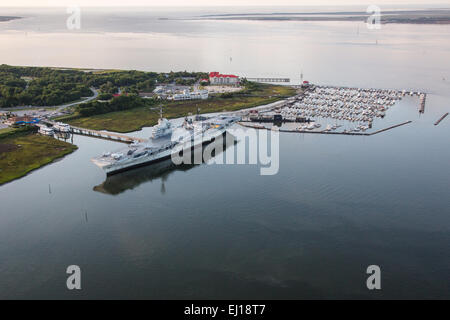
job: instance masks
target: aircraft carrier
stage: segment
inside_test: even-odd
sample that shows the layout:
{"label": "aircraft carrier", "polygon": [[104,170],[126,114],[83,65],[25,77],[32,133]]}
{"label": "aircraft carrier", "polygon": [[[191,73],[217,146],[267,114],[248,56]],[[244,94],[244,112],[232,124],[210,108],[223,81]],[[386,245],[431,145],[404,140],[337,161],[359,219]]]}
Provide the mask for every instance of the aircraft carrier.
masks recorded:
{"label": "aircraft carrier", "polygon": [[104,170],[108,176],[135,168],[147,165],[168,159],[174,155],[181,154],[185,151],[209,143],[226,132],[227,128],[241,119],[240,118],[231,116],[215,116],[208,118],[186,118],[182,125],[175,127],[171,122],[164,118],[160,118],[157,125],[153,128],[151,137],[147,142],[139,143],[134,143],[123,149],[113,152],[106,152],[102,155],[92,159],[92,162]]}

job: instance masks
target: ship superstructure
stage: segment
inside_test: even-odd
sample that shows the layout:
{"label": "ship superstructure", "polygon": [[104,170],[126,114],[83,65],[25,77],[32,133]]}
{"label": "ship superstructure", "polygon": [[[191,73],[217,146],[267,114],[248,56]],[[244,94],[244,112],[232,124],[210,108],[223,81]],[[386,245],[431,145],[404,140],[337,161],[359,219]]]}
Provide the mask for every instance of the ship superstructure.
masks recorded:
{"label": "ship superstructure", "polygon": [[158,121],[158,125],[155,126],[152,131],[152,138],[154,139],[158,139],[171,134],[172,132],[172,126],[170,122],[166,119],[164,118],[160,118]]}

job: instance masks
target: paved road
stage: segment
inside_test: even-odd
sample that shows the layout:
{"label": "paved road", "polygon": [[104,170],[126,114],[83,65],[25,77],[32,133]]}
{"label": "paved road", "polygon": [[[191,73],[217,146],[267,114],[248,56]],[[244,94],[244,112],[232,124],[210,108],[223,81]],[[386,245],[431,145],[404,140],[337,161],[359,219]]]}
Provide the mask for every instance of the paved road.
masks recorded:
{"label": "paved road", "polygon": [[95,94],[91,97],[89,97],[84,100],[59,106],[56,112],[60,112],[66,108],[84,103],[86,103],[93,100],[97,98],[99,94],[97,90],[91,87],[91,91]]}
{"label": "paved road", "polygon": [[57,108],[54,112],[59,112],[66,108],[84,103],[91,101],[97,98],[99,94],[97,90],[96,89],[91,87],[90,90],[92,91],[94,95],[83,100],[66,104],[59,106],[30,106],[18,107],[6,110],[13,112],[23,110],[29,110],[45,108],[51,108],[49,109]]}
{"label": "paved road", "polygon": [[[33,114],[40,117],[47,116],[51,116],[62,115],[63,110],[69,107],[74,106],[91,101],[97,98],[99,94],[97,90],[93,88],[90,88],[93,93],[93,96],[84,99],[80,101],[70,103],[59,106],[31,106],[16,108],[9,110],[18,116],[21,116]],[[41,111],[46,108],[45,112]]]}

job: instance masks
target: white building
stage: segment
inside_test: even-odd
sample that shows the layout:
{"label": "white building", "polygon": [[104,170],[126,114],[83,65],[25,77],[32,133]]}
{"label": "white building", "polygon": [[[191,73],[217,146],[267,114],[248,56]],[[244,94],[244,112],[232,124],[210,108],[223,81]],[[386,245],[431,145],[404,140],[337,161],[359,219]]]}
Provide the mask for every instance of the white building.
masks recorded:
{"label": "white building", "polygon": [[204,90],[200,91],[196,91],[192,92],[184,91],[185,92],[179,94],[175,94],[172,96],[172,100],[176,101],[187,100],[193,100],[200,99],[204,100],[208,99],[209,95],[209,93],[207,90]]}
{"label": "white building", "polygon": [[154,90],[153,92],[157,94],[159,94],[163,92],[164,91],[164,87],[162,86],[157,86]]}
{"label": "white building", "polygon": [[235,85],[239,83],[239,77],[234,75],[225,75],[221,74],[218,72],[211,72],[209,76],[210,84],[213,85]]}

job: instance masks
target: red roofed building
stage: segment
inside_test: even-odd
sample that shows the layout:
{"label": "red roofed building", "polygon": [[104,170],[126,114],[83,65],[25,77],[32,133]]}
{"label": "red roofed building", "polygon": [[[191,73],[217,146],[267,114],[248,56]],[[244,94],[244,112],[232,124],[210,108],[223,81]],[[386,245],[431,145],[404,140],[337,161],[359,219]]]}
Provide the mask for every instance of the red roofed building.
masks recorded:
{"label": "red roofed building", "polygon": [[239,83],[239,77],[234,75],[225,75],[221,74],[218,72],[211,72],[209,76],[210,83],[213,85],[234,85]]}

